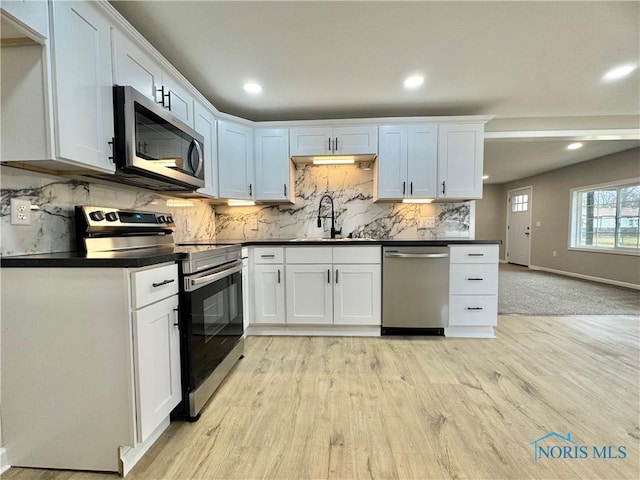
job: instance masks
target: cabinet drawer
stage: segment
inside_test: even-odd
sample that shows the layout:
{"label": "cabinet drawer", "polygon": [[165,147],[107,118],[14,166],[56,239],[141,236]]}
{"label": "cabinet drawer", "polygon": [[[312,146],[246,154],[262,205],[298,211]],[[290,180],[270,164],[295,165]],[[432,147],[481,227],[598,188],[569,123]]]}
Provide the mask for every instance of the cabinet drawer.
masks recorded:
{"label": "cabinet drawer", "polygon": [[333,263],[338,264],[377,264],[381,263],[381,250],[379,246],[356,247],[346,246],[348,247],[333,247]]}
{"label": "cabinet drawer", "polygon": [[329,264],[333,263],[332,247],[288,247],[286,250],[286,264]]}
{"label": "cabinet drawer", "polygon": [[498,276],[498,264],[488,265],[482,265],[454,264],[450,266],[450,294],[475,295],[492,295],[497,294]]}
{"label": "cabinet drawer", "polygon": [[450,263],[498,263],[498,245],[450,245]]}
{"label": "cabinet drawer", "polygon": [[274,248],[271,247],[267,248],[253,248],[254,258],[254,264],[280,264],[284,263],[284,249],[281,247],[276,247]]}
{"label": "cabinet drawer", "polygon": [[137,309],[177,293],[179,288],[178,281],[178,268],[177,264],[165,265],[167,266],[158,267],[137,271],[132,273],[132,284],[133,308]]}
{"label": "cabinet drawer", "polygon": [[479,326],[483,325],[492,326],[497,324],[497,295],[450,295],[449,318],[449,326]]}

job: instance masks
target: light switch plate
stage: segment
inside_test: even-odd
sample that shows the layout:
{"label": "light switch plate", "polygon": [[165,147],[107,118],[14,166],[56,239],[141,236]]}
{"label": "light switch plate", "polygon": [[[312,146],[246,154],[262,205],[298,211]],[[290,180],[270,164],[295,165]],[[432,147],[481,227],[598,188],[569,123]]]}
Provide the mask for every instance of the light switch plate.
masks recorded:
{"label": "light switch plate", "polygon": [[251,222],[251,230],[256,231],[258,230],[258,220],[256,219],[252,219]]}
{"label": "light switch plate", "polygon": [[420,219],[418,228],[421,229],[435,228],[435,217],[424,217]]}

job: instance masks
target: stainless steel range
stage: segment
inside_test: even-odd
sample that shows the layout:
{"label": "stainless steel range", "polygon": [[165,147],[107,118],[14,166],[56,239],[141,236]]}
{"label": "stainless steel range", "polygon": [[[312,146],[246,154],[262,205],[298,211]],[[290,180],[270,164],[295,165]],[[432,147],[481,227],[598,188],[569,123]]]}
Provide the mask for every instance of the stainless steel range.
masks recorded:
{"label": "stainless steel range", "polygon": [[76,238],[78,250],[85,250],[88,255],[110,257],[174,253],[179,260],[180,298],[179,323],[181,342],[182,401],[174,411],[171,417],[194,421],[198,419],[203,408],[226,376],[243,354],[244,349],[243,334],[242,271],[241,245],[175,245],[173,235],[175,224],[172,217],[165,213],[125,210],[104,207],[78,206],[76,210]]}

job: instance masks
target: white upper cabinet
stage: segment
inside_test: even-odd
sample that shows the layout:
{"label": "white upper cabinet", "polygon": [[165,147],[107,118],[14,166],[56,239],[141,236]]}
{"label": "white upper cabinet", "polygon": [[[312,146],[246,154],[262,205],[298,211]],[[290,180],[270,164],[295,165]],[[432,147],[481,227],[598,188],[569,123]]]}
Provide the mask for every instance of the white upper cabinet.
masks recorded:
{"label": "white upper cabinet", "polygon": [[379,151],[377,163],[377,200],[400,200],[404,198],[431,198],[436,196],[437,152],[437,124],[419,124],[415,125],[381,126],[379,130]]}
{"label": "white upper cabinet", "polygon": [[49,34],[48,2],[43,0],[3,0],[0,5],[0,9],[9,14],[9,16],[18,21],[22,27],[26,28],[28,32],[42,38],[48,38]]}
{"label": "white upper cabinet", "polygon": [[220,198],[237,199],[254,199],[255,194],[253,172],[254,167],[253,156],[253,129],[243,125],[226,121],[218,121],[218,154],[219,194]]}
{"label": "white upper cabinet", "polygon": [[147,53],[120,30],[114,29],[112,32],[112,42],[114,50],[113,81],[114,85],[126,86],[130,86],[149,98],[156,101],[156,91],[162,87],[162,69]]}
{"label": "white upper cabinet", "polygon": [[193,97],[182,83],[169,74],[165,72],[162,77],[163,81],[163,85],[157,93],[157,100],[164,108],[168,110],[180,120],[192,128],[194,125],[194,101]]}
{"label": "white upper cabinet", "polygon": [[114,51],[113,83],[122,86],[130,86],[169,110],[181,121],[193,128],[195,116],[194,112],[195,104],[193,96],[188,92],[188,87],[161,68],[151,55],[127,36],[124,32],[114,29],[112,36]]}
{"label": "white upper cabinet", "polygon": [[294,182],[293,178],[294,170],[289,154],[289,129],[256,129],[254,133],[255,141],[255,162],[256,172],[255,199],[263,201],[281,201],[292,202],[294,197]]}
{"label": "white upper cabinet", "polygon": [[376,154],[378,150],[378,128],[374,125],[367,125],[363,126],[310,127],[306,128],[292,128],[290,135],[290,156],[298,156],[331,155],[337,154],[341,155]]}
{"label": "white upper cabinet", "polygon": [[205,186],[197,190],[198,194],[213,198],[218,198],[218,172],[217,149],[217,139],[216,118],[210,110],[198,102],[195,102],[194,117],[195,124],[194,129],[203,136],[204,140],[203,149],[204,162]]}
{"label": "white upper cabinet", "polygon": [[438,149],[438,198],[482,199],[483,182],[482,184],[483,166],[484,136],[484,124],[440,124],[439,128]]}
{"label": "white upper cabinet", "polygon": [[114,172],[114,166],[110,159],[111,153],[110,143],[114,134],[113,117],[111,47],[111,26],[93,2],[63,2],[52,2],[53,22],[52,55],[54,95],[55,133],[57,156],[69,160],[81,162],[103,172]]}

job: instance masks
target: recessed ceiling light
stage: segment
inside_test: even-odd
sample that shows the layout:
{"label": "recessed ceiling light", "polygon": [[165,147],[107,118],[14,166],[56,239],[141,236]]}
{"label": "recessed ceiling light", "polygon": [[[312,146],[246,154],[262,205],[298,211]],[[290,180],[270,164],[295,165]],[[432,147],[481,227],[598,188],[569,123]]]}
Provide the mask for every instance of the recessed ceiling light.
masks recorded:
{"label": "recessed ceiling light", "polygon": [[489,177],[489,175],[483,175],[482,178],[484,180],[488,179]]}
{"label": "recessed ceiling light", "polygon": [[636,65],[630,64],[625,64],[627,65],[622,65],[614,68],[608,71],[603,77],[603,81],[614,81],[622,78],[628,75],[636,69]]}
{"label": "recessed ceiling light", "polygon": [[420,75],[413,75],[411,76],[406,78],[404,82],[404,84],[405,88],[409,89],[413,89],[417,88],[423,84],[424,82],[424,76]]}
{"label": "recessed ceiling light", "polygon": [[583,143],[577,142],[576,143],[572,143],[567,146],[566,148],[570,150],[575,150],[581,148],[583,145]]}
{"label": "recessed ceiling light", "polygon": [[260,93],[262,90],[262,86],[254,82],[244,83],[244,90],[249,93],[254,94]]}

